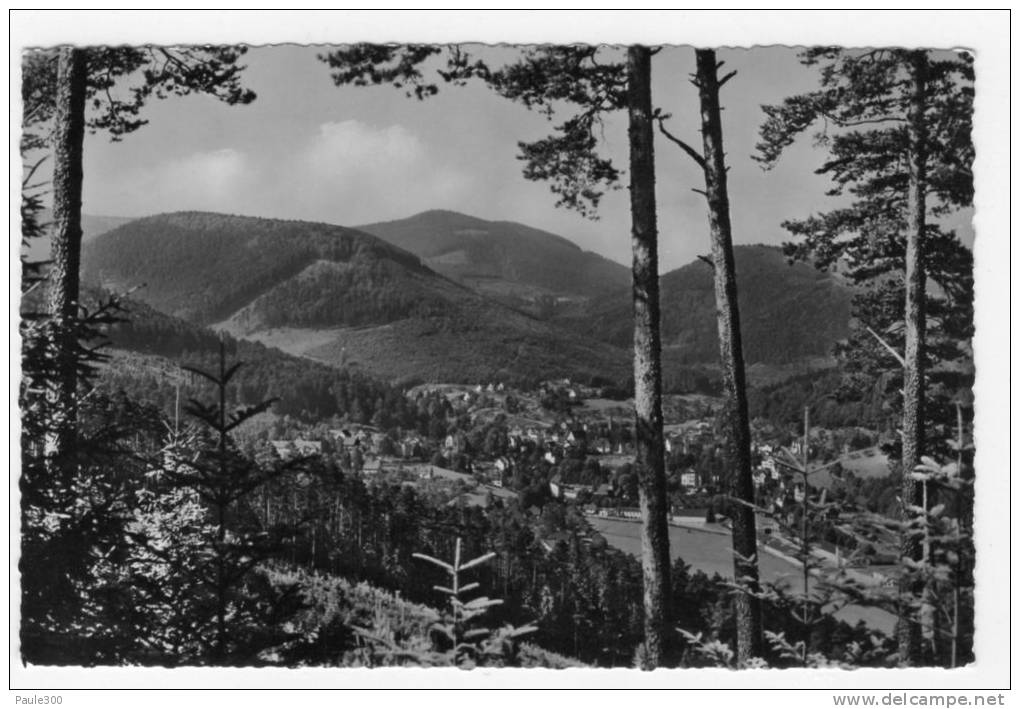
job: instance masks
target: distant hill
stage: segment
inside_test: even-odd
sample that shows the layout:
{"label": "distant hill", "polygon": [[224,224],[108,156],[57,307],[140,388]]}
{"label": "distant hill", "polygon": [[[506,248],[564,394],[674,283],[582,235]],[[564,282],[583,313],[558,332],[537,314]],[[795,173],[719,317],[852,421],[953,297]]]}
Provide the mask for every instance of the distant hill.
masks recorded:
{"label": "distant hill", "polygon": [[490,296],[532,305],[544,298],[591,298],[630,284],[629,268],[594,253],[583,250],[572,242],[560,236],[514,222],[485,220],[451,211],[431,210],[400,220],[364,225],[357,228],[418,255],[434,270]]}
{"label": "distant hill", "polygon": [[[111,216],[82,214],[82,222],[83,242],[88,242],[98,236],[133,220],[132,218]],[[22,252],[29,261],[37,261],[48,260],[50,256],[50,242],[48,238],[40,238],[35,240],[26,247],[22,246]],[[46,224],[52,221],[52,211],[43,209],[39,216],[40,223]]]}
{"label": "distant hill", "polygon": [[[748,365],[795,365],[830,357],[833,343],[847,336],[849,330],[851,290],[837,275],[820,272],[808,264],[798,263],[790,265],[777,246],[735,246],[738,288],[745,360]],[[665,360],[676,364],[715,363],[719,357],[713,276],[710,265],[696,261],[661,276],[662,336]],[[629,346],[633,336],[630,294],[628,289],[623,288],[602,296],[556,320],[563,325],[621,347]]]}
{"label": "distant hill", "polygon": [[[228,317],[261,296],[323,261],[364,275],[371,284],[386,277],[379,272],[388,269],[414,274],[427,271],[415,256],[361,232],[336,226],[298,221],[272,220],[202,212],[182,212],[154,216],[132,221],[93,240],[83,249],[83,279],[119,290],[144,285],[137,297],[159,310],[201,324],[210,324]],[[274,320],[272,297],[263,309],[265,319]],[[380,302],[372,305],[385,309],[388,304]]]}
{"label": "distant hill", "polygon": [[288,352],[354,368],[389,379],[421,379],[431,381],[532,381],[552,376],[601,377],[619,383],[630,370],[625,350],[578,333],[568,332],[493,301],[432,271],[415,255],[361,231],[331,225],[192,212],[152,216],[126,224],[92,241],[83,252],[84,280],[121,290],[145,283],[133,296],[154,308],[200,325],[211,325],[237,336],[266,342]]}
{"label": "distant hill", "polygon": [[[454,212],[433,210],[400,220],[358,227],[420,256],[433,269],[483,293],[517,303],[534,314],[629,351],[633,339],[629,269],[590,252],[586,252],[562,237],[512,222],[491,222]],[[827,364],[834,343],[847,335],[850,316],[850,289],[835,275],[823,273],[806,264],[789,265],[779,248],[767,246],[736,246],[736,253],[746,361],[758,380],[784,377]],[[719,361],[712,272],[707,264],[696,261],[662,276],[663,343],[668,366],[714,365]],[[550,295],[556,301],[555,307],[541,308]]]}
{"label": "distant hill", "polygon": [[[507,267],[477,291],[467,284],[482,282],[451,271],[449,278],[435,272],[418,255],[360,230],[324,224],[194,212],[157,215],[124,224],[89,241],[83,253],[84,280],[120,290],[144,284],[133,296],[163,312],[330,364],[340,364],[391,380],[528,382],[555,376],[625,382],[631,371],[632,326],[628,270],[585,252],[560,237],[519,226],[487,222],[449,212],[429,212],[390,225],[425,254],[452,253],[443,249],[477,239],[468,263],[481,263],[486,235],[496,233],[503,254],[491,263]],[[851,292],[839,276],[823,273],[806,264],[790,265],[777,247],[739,245],[736,250],[745,356],[751,381],[768,383],[831,365],[832,344],[848,334]],[[712,273],[708,264],[697,261],[662,276],[662,322],[666,387],[678,391],[711,390],[718,353]],[[619,274],[581,294],[586,279],[575,272],[561,280],[577,284],[566,302],[541,317],[489,297],[497,280],[503,293],[552,293],[534,284],[537,274],[559,272],[559,260]],[[545,259],[550,270],[524,268],[527,259],[509,256],[513,242],[520,254],[561,253]],[[433,230],[419,230],[422,223],[437,225]]]}

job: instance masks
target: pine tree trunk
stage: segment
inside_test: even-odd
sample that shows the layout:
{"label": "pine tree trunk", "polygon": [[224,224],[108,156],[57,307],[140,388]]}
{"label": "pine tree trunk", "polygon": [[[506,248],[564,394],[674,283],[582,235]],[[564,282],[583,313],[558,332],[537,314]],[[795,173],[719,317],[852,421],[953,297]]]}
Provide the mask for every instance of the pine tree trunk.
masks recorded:
{"label": "pine tree trunk", "polygon": [[84,112],[87,75],[85,50],[61,47],[58,54],[53,137],[54,170],[53,175],[53,208],[52,263],[48,280],[48,312],[53,329],[53,359],[57,375],[52,389],[47,394],[51,420],[45,451],[51,469],[67,471],[75,462],[77,430],[77,351],[76,323],[78,314],[81,238],[81,209],[83,169]]}
{"label": "pine tree trunk", "polygon": [[[721,123],[716,55],[713,50],[696,50],[696,61],[702,125],[704,168],[714,269],[714,286],[725,399],[725,415],[727,461],[730,469],[730,495],[746,504],[737,504],[732,516],[732,533],[735,579],[743,581],[750,592],[758,592],[757,552],[751,455],[751,445],[737,289]],[[735,596],[738,661],[743,662],[762,655],[763,644],[761,605],[757,598],[747,593]]]}
{"label": "pine tree trunk", "polygon": [[[922,486],[908,476],[920,461],[924,444],[924,431],[925,287],[925,274],[923,260],[926,220],[926,127],[925,123],[927,56],[924,50],[911,53],[909,68],[912,90],[908,116],[909,151],[905,272],[905,350],[902,455],[902,498],[904,507],[903,518],[905,522],[913,517],[906,506],[922,506]],[[901,664],[911,666],[921,662],[921,629],[917,622],[902,619],[896,631]],[[919,540],[904,535],[900,554],[905,558],[920,560],[922,552]],[[901,594],[916,597],[922,590],[905,581]]]}
{"label": "pine tree trunk", "polygon": [[663,662],[669,635],[670,570],[661,388],[661,358],[659,289],[653,139],[650,78],[651,53],[647,47],[634,46],[628,49],[628,105],[631,184],[630,189],[632,224],[635,412],[636,422],[636,468],[639,478],[639,503],[642,520],[641,536],[644,601],[645,660],[647,667],[657,667]]}

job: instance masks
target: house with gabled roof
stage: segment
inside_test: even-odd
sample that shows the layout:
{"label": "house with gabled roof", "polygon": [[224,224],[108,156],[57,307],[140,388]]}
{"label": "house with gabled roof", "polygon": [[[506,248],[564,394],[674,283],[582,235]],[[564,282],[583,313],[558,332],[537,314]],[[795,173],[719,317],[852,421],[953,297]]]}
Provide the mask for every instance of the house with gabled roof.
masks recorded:
{"label": "house with gabled roof", "polygon": [[539,542],[543,549],[547,553],[551,553],[559,543],[568,543],[571,537],[569,533],[564,531],[555,531],[548,535],[539,538]]}
{"label": "house with gabled roof", "polygon": [[304,456],[315,455],[321,455],[322,451],[322,442],[303,439],[295,439],[293,443],[298,455]]}
{"label": "house with gabled roof", "polygon": [[271,440],[270,444],[274,449],[279,458],[283,460],[288,460],[297,455],[297,450],[291,441],[285,440]]}

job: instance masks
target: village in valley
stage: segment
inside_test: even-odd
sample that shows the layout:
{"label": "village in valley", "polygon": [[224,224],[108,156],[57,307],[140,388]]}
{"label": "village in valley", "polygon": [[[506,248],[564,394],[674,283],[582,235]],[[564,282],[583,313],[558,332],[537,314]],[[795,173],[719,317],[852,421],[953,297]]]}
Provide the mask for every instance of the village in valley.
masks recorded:
{"label": "village in valley", "polygon": [[[289,437],[268,438],[273,431],[263,429],[249,445],[285,460],[322,455],[371,484],[398,483],[444,499],[447,506],[487,508],[496,501],[518,500],[539,516],[545,503],[557,501],[580,511],[593,527],[595,537],[634,554],[641,520],[634,464],[633,420],[629,401],[604,398],[604,389],[562,379],[542,382],[535,391],[524,391],[501,384],[425,384],[406,390],[408,399],[433,398],[443,402],[444,435],[437,436],[346,421],[289,429],[280,421],[273,428]],[[797,532],[805,506],[805,488],[814,500],[830,495],[845,497],[847,477],[881,479],[887,474],[887,460],[880,451],[875,432],[857,427],[833,430],[812,426],[807,440],[808,486],[801,471],[805,452],[803,435],[762,421],[753,422],[754,479],[760,549],[789,564],[789,576],[799,566]],[[673,529],[705,535],[729,535],[728,508],[724,492],[725,462],[715,422],[721,399],[704,394],[666,395],[665,449],[670,495],[669,523]],[[894,536],[863,538],[847,518],[833,515],[812,552],[825,567],[856,569],[872,583],[890,583],[889,571],[895,560]],[[729,548],[719,547],[718,557],[704,564],[704,571],[728,573]],[[553,532],[538,538],[547,552],[569,535]],[[692,544],[713,544],[703,536],[695,536]]]}

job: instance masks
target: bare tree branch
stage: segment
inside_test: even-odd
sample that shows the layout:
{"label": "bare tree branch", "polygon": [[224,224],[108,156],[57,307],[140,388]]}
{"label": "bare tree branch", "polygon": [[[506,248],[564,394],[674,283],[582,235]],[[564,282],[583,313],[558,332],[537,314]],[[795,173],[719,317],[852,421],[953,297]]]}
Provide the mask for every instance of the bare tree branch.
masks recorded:
{"label": "bare tree branch", "polygon": [[683,150],[704,170],[706,166],[704,157],[688,144],[670,133],[665,127],[663,118],[661,116],[657,119],[660,131],[665,137],[679,146]]}
{"label": "bare tree branch", "polygon": [[906,365],[904,357],[901,355],[889,344],[870,327],[866,327],[867,330],[902,366]]}

